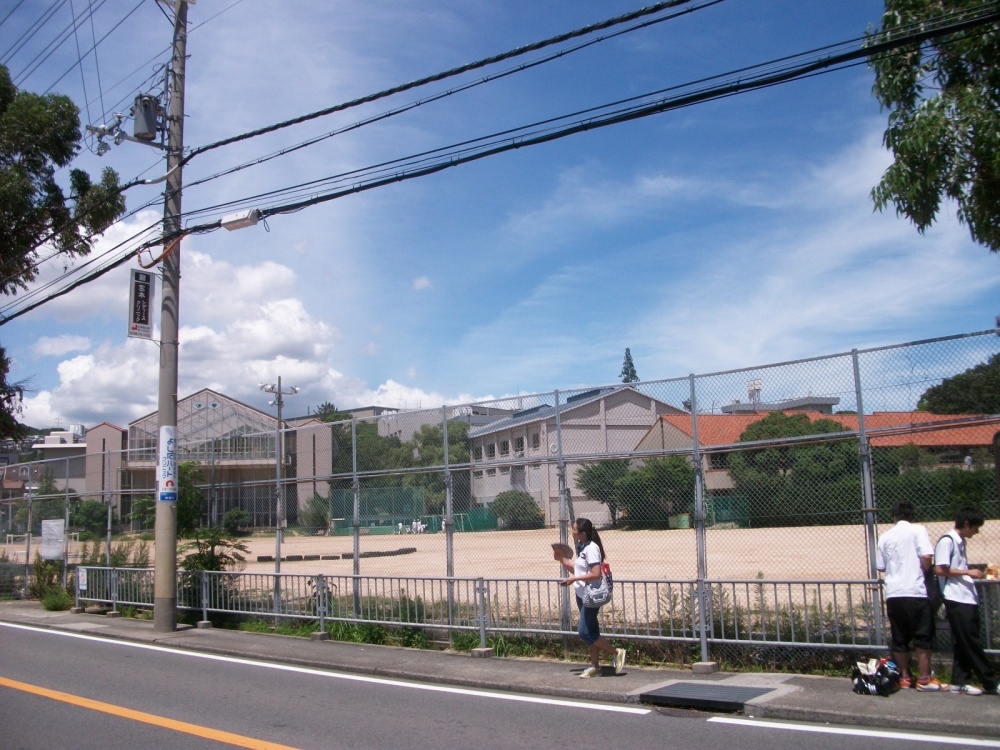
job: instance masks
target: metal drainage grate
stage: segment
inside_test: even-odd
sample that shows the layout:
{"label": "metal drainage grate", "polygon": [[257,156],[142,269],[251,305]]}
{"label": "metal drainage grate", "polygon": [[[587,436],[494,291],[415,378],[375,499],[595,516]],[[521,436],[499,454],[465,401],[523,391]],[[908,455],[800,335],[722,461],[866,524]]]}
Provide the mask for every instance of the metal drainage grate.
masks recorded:
{"label": "metal drainage grate", "polygon": [[703,682],[694,683],[686,682],[679,682],[640,694],[640,702],[664,706],[702,709],[702,710],[735,712],[743,710],[745,702],[764,694],[771,692],[772,688],[734,686]]}

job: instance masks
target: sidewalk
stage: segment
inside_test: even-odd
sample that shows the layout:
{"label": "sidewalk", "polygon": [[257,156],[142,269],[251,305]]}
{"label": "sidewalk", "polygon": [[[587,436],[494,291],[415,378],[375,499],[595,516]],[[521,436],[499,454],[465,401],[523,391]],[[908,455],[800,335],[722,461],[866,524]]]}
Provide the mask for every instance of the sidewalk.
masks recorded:
{"label": "sidewalk", "polygon": [[737,700],[748,717],[861,726],[890,730],[917,730],[944,734],[997,738],[1000,733],[1000,696],[973,697],[901,691],[888,698],[853,694],[848,677],[799,676],[773,673],[736,673],[694,674],[689,670],[644,668],[627,665],[622,675],[614,676],[609,667],[602,676],[583,680],[577,677],[584,664],[530,659],[475,658],[466,654],[314,640],[303,638],[184,626],[172,633],[155,633],[152,622],[99,615],[48,611],[35,601],[0,602],[0,621],[182,649],[391,678],[424,681],[495,691],[504,691],[605,702],[638,704],[653,691],[664,690],[678,695],[682,706],[685,695],[722,695],[724,701]]}

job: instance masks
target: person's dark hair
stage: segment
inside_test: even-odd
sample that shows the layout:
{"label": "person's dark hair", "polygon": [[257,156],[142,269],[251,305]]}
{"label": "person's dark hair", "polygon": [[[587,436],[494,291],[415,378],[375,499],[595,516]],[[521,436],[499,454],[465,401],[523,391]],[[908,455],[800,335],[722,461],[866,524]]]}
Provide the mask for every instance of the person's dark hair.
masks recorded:
{"label": "person's dark hair", "polygon": [[597,531],[590,520],[582,517],[578,517],[575,522],[576,529],[580,532],[584,534],[587,542],[592,542],[596,544],[600,550],[602,562],[606,561],[607,557],[601,540]]}
{"label": "person's dark hair", "polygon": [[895,502],[892,508],[892,515],[894,519],[912,522],[914,518],[914,507],[911,501],[904,500],[900,500]]}
{"label": "person's dark hair", "polygon": [[976,528],[980,527],[984,524],[985,516],[979,509],[972,506],[964,506],[956,513],[955,528],[960,529],[968,523],[971,527]]}

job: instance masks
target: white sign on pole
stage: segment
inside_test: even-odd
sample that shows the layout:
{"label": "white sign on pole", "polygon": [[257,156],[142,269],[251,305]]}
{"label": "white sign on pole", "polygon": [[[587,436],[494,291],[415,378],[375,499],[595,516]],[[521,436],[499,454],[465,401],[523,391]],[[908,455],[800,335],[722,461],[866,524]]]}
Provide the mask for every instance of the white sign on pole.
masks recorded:
{"label": "white sign on pole", "polygon": [[161,425],[159,433],[157,477],[157,493],[159,502],[177,502],[177,466],[176,461],[175,426]]}
{"label": "white sign on pole", "polygon": [[77,569],[77,583],[79,591],[87,591],[87,569],[82,567]]}
{"label": "white sign on pole", "polygon": [[131,274],[130,301],[128,336],[147,339],[152,339],[152,318],[153,300],[155,292],[155,276],[148,272],[132,269]]}
{"label": "white sign on pole", "polygon": [[65,546],[64,528],[64,519],[55,519],[51,520],[42,520],[42,527],[41,557],[45,560],[60,560],[63,558]]}

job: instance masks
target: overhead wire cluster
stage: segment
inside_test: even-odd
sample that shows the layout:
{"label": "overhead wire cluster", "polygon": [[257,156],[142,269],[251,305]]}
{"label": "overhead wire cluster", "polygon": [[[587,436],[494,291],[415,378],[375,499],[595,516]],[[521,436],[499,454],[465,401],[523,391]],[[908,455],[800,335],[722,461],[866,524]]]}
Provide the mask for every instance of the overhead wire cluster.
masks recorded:
{"label": "overhead wire cluster", "polygon": [[[644,8],[483,59],[293,119],[207,145],[189,152],[185,160],[209,150],[259,136],[381,99],[478,69],[646,17],[650,17],[681,6],[692,6],[679,12],[670,13],[635,24],[617,33],[603,35],[507,71],[494,75],[452,91],[410,104],[286,150],[281,155],[343,132],[380,121],[464,89],[480,85],[567,55],[610,38],[674,18],[679,15],[723,2],[718,0],[666,0]],[[0,307],[0,325],[118,267],[135,255],[160,243],[154,240],[144,242],[137,247],[126,247],[128,243],[121,243],[83,264],[67,271],[60,277],[33,289],[5,307]],[[189,184],[186,189],[272,158],[266,157]],[[123,190],[145,182],[139,179],[122,186]],[[186,219],[204,213],[207,209],[184,214]],[[82,279],[68,282],[71,277],[80,275],[86,269],[90,269]],[[141,231],[142,236],[159,226],[158,222]],[[221,224],[205,230],[189,230],[184,234],[217,229]],[[122,217],[121,221],[135,214],[138,208]],[[50,291],[61,283],[66,283],[60,290]],[[141,208],[147,207],[155,201],[150,201]]]}
{"label": "overhead wire cluster", "polygon": [[[476,160],[685,107],[860,65],[876,54],[891,54],[938,37],[979,32],[1000,20],[1000,5],[986,1],[980,7],[943,16],[910,29],[896,29],[891,35],[871,34],[793,55],[510,128],[422,152],[185,212],[185,222],[250,207],[260,219],[290,213],[344,196],[427,175]],[[645,18],[613,33],[601,35],[504,70],[403,105],[187,184],[186,189],[285,155],[331,137],[371,124],[469,89],[541,65],[607,39],[644,28],[719,3],[724,0],[672,0],[596,24],[331,107],[191,150],[185,157],[186,162],[201,153],[286,128],[543,49]],[[147,248],[171,242],[184,235],[214,231],[222,226],[220,218],[186,226],[169,236],[149,237],[160,226],[158,221],[102,255],[107,260],[67,286],[52,292],[51,287],[67,277],[50,282],[48,294],[34,302],[0,308],[1,325],[119,266]]]}

